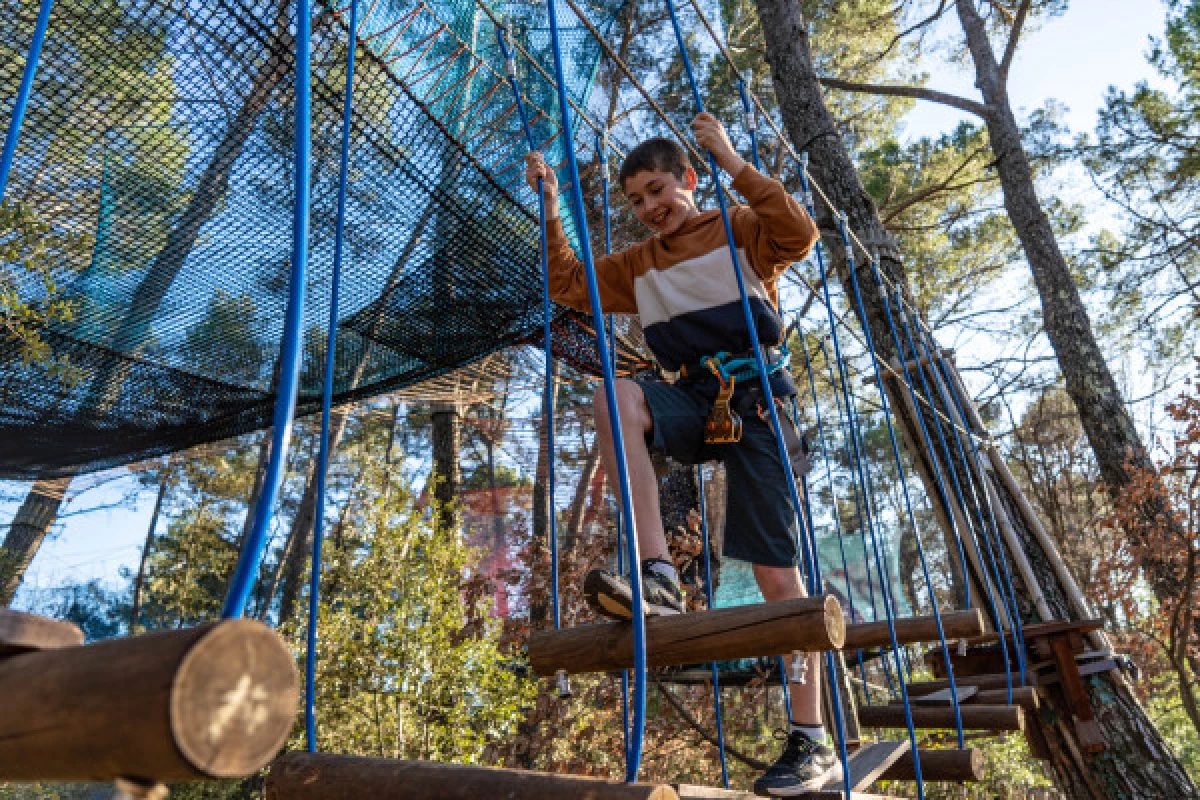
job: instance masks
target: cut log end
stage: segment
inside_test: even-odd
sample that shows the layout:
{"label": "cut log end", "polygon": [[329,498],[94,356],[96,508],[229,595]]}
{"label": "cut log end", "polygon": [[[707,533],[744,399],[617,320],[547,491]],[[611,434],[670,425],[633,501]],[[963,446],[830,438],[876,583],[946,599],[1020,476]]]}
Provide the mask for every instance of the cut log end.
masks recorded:
{"label": "cut log end", "polygon": [[216,779],[248,775],[266,766],[285,744],[298,700],[298,678],[292,657],[274,632],[259,622],[241,619],[223,622],[204,635],[185,656],[176,674],[171,696],[171,725],[179,751],[198,771]]}

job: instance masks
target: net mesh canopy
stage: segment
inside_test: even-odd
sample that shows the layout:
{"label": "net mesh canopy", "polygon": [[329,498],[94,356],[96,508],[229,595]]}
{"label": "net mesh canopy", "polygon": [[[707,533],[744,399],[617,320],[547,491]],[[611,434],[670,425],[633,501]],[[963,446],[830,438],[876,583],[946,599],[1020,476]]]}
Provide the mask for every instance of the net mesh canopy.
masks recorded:
{"label": "net mesh canopy", "polygon": [[[56,0],[0,217],[0,288],[37,313],[17,336],[0,334],[0,478],[32,479],[105,468],[264,427],[270,422],[292,244],[294,9],[290,2],[236,0]],[[335,360],[335,404],[417,384],[516,344],[540,340],[543,322],[536,200],[523,181],[526,146],[496,35],[498,20],[512,22],[518,79],[531,117],[534,138],[553,165],[564,160],[544,4],[456,0],[360,0],[339,328]],[[305,344],[298,414],[318,410],[329,313],[350,6],[317,4],[312,15],[312,225],[303,335]],[[0,0],[7,25],[0,29],[0,131],[8,129],[38,10],[32,0]],[[586,108],[600,48],[577,19],[563,19],[567,88],[578,109]],[[558,354],[584,369],[596,362],[586,323],[574,313],[555,308]],[[591,22],[607,33],[624,0],[602,0],[585,6]],[[593,133],[576,122],[581,148]]]}

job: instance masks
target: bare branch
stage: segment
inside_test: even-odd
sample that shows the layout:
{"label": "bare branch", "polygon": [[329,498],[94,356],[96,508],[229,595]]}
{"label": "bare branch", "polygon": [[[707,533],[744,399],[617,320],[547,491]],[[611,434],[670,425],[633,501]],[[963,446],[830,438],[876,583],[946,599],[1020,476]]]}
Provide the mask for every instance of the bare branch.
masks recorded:
{"label": "bare branch", "polygon": [[1000,66],[1002,80],[1006,81],[1023,28],[1024,23],[1030,10],[1032,0],[1022,0],[1021,4],[1016,13]]}
{"label": "bare branch", "polygon": [[821,84],[829,88],[858,93],[881,95],[907,97],[929,101],[957,108],[985,119],[990,116],[990,108],[982,103],[948,93],[922,87],[861,83],[832,78],[820,78]]}

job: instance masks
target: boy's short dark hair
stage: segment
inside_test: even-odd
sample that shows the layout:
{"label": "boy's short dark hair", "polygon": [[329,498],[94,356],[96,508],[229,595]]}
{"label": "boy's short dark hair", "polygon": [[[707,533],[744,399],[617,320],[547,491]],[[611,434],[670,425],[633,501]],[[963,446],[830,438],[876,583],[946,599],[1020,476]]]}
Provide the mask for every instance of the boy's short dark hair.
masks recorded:
{"label": "boy's short dark hair", "polygon": [[623,189],[626,180],[641,171],[662,171],[669,172],[682,181],[690,164],[687,154],[683,147],[674,140],[661,137],[655,137],[642,142],[631,150],[622,164],[619,173],[619,182]]}

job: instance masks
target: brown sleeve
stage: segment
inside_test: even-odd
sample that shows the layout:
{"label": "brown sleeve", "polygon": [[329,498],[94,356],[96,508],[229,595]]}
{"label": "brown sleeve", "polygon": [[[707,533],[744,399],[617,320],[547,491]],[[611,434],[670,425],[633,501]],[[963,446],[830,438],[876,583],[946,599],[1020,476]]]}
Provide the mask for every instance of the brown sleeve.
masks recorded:
{"label": "brown sleeve", "polygon": [[[572,248],[564,232],[561,218],[548,220],[547,229],[549,269],[549,286],[552,299],[563,305],[584,312],[590,311],[585,267]],[[614,313],[635,313],[637,309],[633,284],[636,262],[635,247],[595,259],[595,268],[603,311]]]}
{"label": "brown sleeve", "polygon": [[740,208],[735,216],[735,235],[738,242],[745,248],[756,271],[765,282],[777,279],[791,264],[807,257],[818,238],[817,226],[807,212],[778,181],[762,175],[749,164],[736,175],[731,187],[747,199],[748,208]]}

